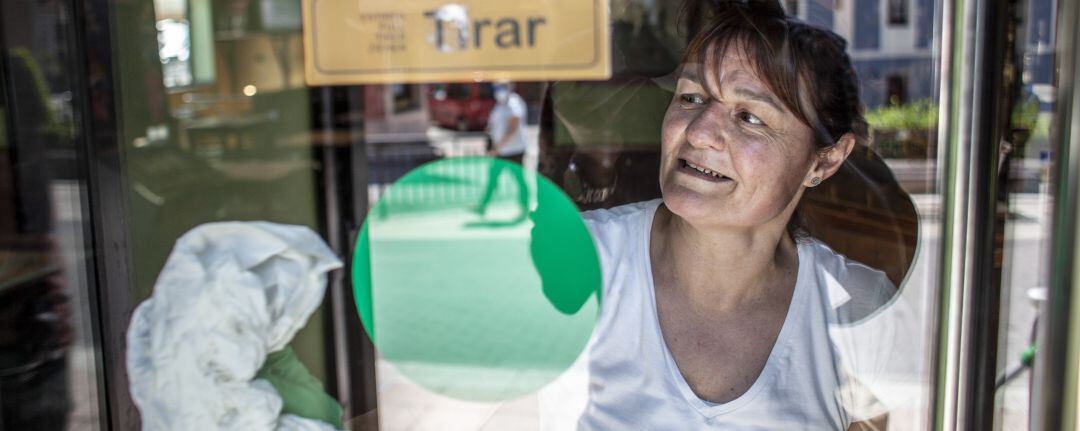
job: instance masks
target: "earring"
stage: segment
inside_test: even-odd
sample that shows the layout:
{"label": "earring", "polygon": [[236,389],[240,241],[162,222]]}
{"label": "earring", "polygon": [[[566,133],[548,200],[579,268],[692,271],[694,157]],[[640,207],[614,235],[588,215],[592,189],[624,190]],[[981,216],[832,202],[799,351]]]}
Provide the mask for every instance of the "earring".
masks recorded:
{"label": "earring", "polygon": [[811,187],[815,187],[821,184],[822,180],[820,177],[815,177],[813,178],[812,178],[810,183],[811,185]]}

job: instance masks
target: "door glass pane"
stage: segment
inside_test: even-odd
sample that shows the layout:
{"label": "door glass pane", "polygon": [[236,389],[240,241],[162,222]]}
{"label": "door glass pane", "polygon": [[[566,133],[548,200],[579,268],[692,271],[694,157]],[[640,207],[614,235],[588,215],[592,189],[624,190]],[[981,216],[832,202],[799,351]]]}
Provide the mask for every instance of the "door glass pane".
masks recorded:
{"label": "door glass pane", "polygon": [[100,345],[96,342],[93,262],[85,171],[86,155],[82,148],[77,79],[71,72],[77,57],[70,39],[72,3],[15,1],[0,4],[0,428],[38,430],[101,429],[105,419],[102,413]]}
{"label": "door glass pane", "polygon": [[[340,214],[338,207],[327,204],[329,189],[323,176],[335,162],[321,154],[349,148],[348,123],[360,120],[362,112],[347,111],[349,93],[313,90],[304,85],[298,2],[165,0],[109,4],[115,16],[118,63],[113,77],[117,86],[119,135],[124,170],[128,244],[133,273],[134,301],[126,353],[130,360],[131,392],[145,425],[153,425],[165,415],[196,411],[182,389],[171,392],[151,389],[194,381],[180,376],[193,372],[213,382],[260,380],[271,388],[252,387],[246,396],[226,396],[220,386],[206,383],[202,396],[211,408],[193,417],[192,428],[209,427],[232,409],[244,411],[235,421],[254,421],[265,413],[254,407],[259,391],[269,391],[278,411],[340,426],[342,408],[338,400],[347,398],[348,371],[338,371],[333,328],[327,305],[341,284],[332,284],[326,273],[337,260],[329,247],[345,222],[330,228],[325,221]],[[160,349],[183,344],[203,355],[199,367],[181,357],[159,357]],[[395,99],[397,109],[407,109],[416,97],[407,91]],[[253,345],[255,333],[267,338],[269,331],[279,334]],[[325,112],[328,135],[317,134]],[[223,353],[236,348],[247,362]],[[165,328],[157,326],[170,319],[179,319]],[[185,303],[180,297],[193,297],[198,303]],[[239,273],[255,279],[230,279]],[[224,327],[235,331],[213,335]],[[344,133],[332,130],[345,124]],[[333,398],[340,390],[347,396]],[[227,262],[238,267],[221,268]]]}
{"label": "door glass pane", "polygon": [[[937,292],[941,215],[937,173],[937,84],[933,2],[841,2],[830,8],[819,2],[784,5],[810,24],[833,30],[846,41],[868,123],[867,135],[835,176],[806,194],[803,200],[807,232],[830,248],[873,269],[873,273],[897,289],[870,301],[856,284],[855,301],[842,311],[850,319],[832,342],[860,344],[889,353],[890,359],[853,370],[870,390],[845,392],[864,395],[859,413],[892,429],[922,429],[927,424],[931,315]],[[574,428],[579,422],[586,427],[618,428],[639,420],[657,420],[656,427],[699,420],[703,412],[724,410],[713,401],[741,404],[740,399],[708,398],[686,375],[667,332],[627,336],[614,327],[619,315],[637,312],[628,293],[610,294],[617,307],[601,299],[598,319],[584,356],[550,383],[494,400],[485,399],[470,379],[488,378],[487,386],[498,387],[511,377],[461,371],[462,358],[428,352],[424,366],[458,373],[456,379],[402,360],[402,346],[376,339],[379,352],[379,425],[384,429],[433,429]],[[511,90],[521,95],[530,112],[537,109],[536,123],[526,120],[528,138],[536,140],[537,171],[564,191],[580,210],[613,209],[631,211],[626,205],[660,198],[663,168],[662,123],[677,89],[677,72],[687,44],[712,12],[671,3],[626,1],[612,3],[613,78],[602,81],[514,82]],[[392,300],[378,300],[380,283],[444,291],[448,282],[418,281],[394,266],[389,257],[413,256],[438,277],[452,278],[445,271],[470,272],[469,263],[450,265],[437,260],[454,258],[423,250],[388,252],[392,240],[375,241],[374,236],[406,229],[426,230],[422,223],[392,216],[408,195],[441,209],[448,205],[438,191],[428,196],[404,192],[433,168],[402,179],[400,190],[388,184],[398,177],[389,174],[373,185],[369,245],[371,311],[377,338],[409,333],[400,341],[453,350],[427,337],[453,337],[438,328],[392,331],[403,322],[379,318],[380,311],[440,322],[440,309],[425,309],[410,315]],[[500,135],[489,122],[487,137],[471,132],[483,128],[469,122],[466,104],[448,102],[471,98],[468,85],[439,84],[435,88],[449,88],[449,97],[435,96],[430,103],[433,124],[427,135],[442,157],[478,155]],[[605,404],[624,396],[628,403],[634,397],[602,386],[630,385],[642,392],[653,389],[642,381],[655,377],[677,388],[654,395],[668,402],[700,403],[684,416],[667,416],[662,408],[650,405],[651,419]],[[464,186],[445,193],[463,193],[463,201],[480,200],[475,215],[461,214],[475,223],[513,222],[515,212],[500,213],[484,206],[483,191]],[[444,167],[460,181],[496,182],[513,196],[515,176],[495,170],[470,174],[464,162]],[[613,261],[609,247],[636,247],[599,234],[591,224],[603,265],[639,265]],[[470,250],[484,257],[474,265],[486,269],[492,278],[514,273],[513,263]],[[618,349],[630,349],[638,363],[619,372],[647,376],[635,378],[604,371],[625,354]],[[713,415],[716,426],[746,425],[737,413]],[[456,232],[494,249],[491,239],[483,241],[476,225]],[[452,221],[456,216],[431,210],[429,223]],[[390,160],[368,159],[371,169],[389,170]],[[521,154],[525,173],[532,169],[529,148]],[[478,345],[503,348],[513,344],[502,340]],[[775,429],[790,426],[781,418],[767,424]],[[493,304],[510,307],[509,299],[489,299]],[[685,355],[706,354],[705,343]],[[653,270],[665,263],[652,256]],[[752,402],[731,408],[754,409]],[[853,412],[843,421],[859,422]],[[533,368],[517,365],[523,374]],[[435,248],[434,241],[419,248]]]}
{"label": "door glass pane", "polygon": [[[927,423],[931,319],[937,289],[941,223],[937,141],[937,5],[934,1],[752,2],[689,3],[628,0],[601,2],[581,31],[610,39],[610,77],[570,80],[559,72],[588,40],[558,26],[580,17],[535,2],[440,4],[427,11],[371,3],[339,24],[378,35],[370,45],[340,41],[351,53],[393,58],[408,40],[453,63],[419,78],[402,64],[379,79],[310,86],[324,53],[304,38],[314,33],[300,9],[319,3],[294,0],[159,0],[152,2],[114,2],[119,138],[127,201],[125,224],[136,298],[128,331],[131,390],[145,425],[199,407],[198,425],[231,420],[313,421],[358,429],[510,429],[753,428],[842,428],[865,425],[921,430]],[[225,380],[272,401],[259,407],[249,398],[225,396]],[[539,55],[550,32],[567,38],[561,55]],[[197,403],[183,392],[150,391],[166,383],[201,394]],[[481,67],[489,60],[530,62],[529,75],[502,63]],[[746,18],[769,29],[764,42],[747,30]],[[504,49],[487,58],[469,50]],[[741,49],[719,50],[724,40]]]}
{"label": "door glass pane", "polygon": [[995,418],[1000,429],[1030,429],[1032,363],[1035,353],[1035,333],[1037,310],[1046,304],[1048,275],[1050,218],[1053,188],[1049,172],[1056,158],[1052,150],[1057,144],[1051,140],[1050,129],[1055,107],[1055,4],[1050,1],[1033,0],[1016,4],[1012,11],[1018,18],[1012,44],[1006,47],[1009,61],[1006,70],[1011,92],[1007,105],[1011,113],[1011,122],[1000,148],[1000,169],[996,219],[1000,233],[996,239],[995,265],[1000,266],[1001,299],[998,371]]}

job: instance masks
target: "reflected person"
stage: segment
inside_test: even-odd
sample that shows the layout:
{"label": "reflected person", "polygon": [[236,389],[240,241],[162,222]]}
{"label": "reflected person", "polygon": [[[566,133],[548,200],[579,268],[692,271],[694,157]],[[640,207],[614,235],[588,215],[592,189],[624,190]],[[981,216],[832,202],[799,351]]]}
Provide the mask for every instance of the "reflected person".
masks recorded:
{"label": "reflected person", "polygon": [[868,143],[868,131],[856,77],[843,40],[832,32],[788,18],[776,1],[723,2],[690,44],[678,71],[678,82],[661,126],[660,199],[583,213],[596,242],[603,269],[602,309],[588,352],[589,381],[588,402],[578,422],[579,429],[736,429],[740,430],[885,428],[887,409],[876,384],[889,365],[893,332],[883,330],[874,337],[840,339],[835,335],[856,316],[866,316],[887,303],[897,291],[884,273],[842,256],[805,232],[798,215],[805,189],[817,186],[837,172],[856,143]]}
{"label": "reflected person", "polygon": [[[523,99],[511,89],[509,83],[502,82],[493,85],[493,92],[496,103],[489,115],[487,129],[492,144],[487,154],[522,165],[528,145],[528,140],[525,131],[525,124],[527,113],[527,106]],[[520,211],[514,222],[524,221],[529,211],[529,196],[531,192],[523,175],[506,169],[508,165],[496,162],[491,164],[487,177],[487,181],[483,196],[475,212],[483,216],[494,197],[497,190],[500,176],[504,170],[510,171],[511,177],[518,188]]]}

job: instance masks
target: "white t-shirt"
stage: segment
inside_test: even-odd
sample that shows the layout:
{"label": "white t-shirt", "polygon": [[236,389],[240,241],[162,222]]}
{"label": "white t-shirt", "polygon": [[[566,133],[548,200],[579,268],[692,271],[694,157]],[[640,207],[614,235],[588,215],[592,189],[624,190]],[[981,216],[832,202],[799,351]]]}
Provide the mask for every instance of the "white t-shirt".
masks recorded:
{"label": "white t-shirt", "polygon": [[488,122],[489,131],[493,144],[498,144],[505,134],[509,125],[510,120],[515,117],[519,119],[519,125],[513,137],[497,152],[501,156],[516,156],[525,153],[527,148],[527,139],[525,131],[527,114],[527,107],[523,99],[515,93],[511,91],[505,103],[497,103],[490,112]]}
{"label": "white t-shirt", "polygon": [[[872,418],[887,412],[880,383],[889,366],[897,328],[892,319],[879,319],[877,310],[894,296],[895,289],[884,273],[848,259],[813,238],[798,241],[799,270],[791,304],[782,329],[759,377],[745,393],[728,403],[714,404],[698,398],[686,383],[662,337],[656,310],[648,249],[653,216],[661,200],[653,200],[582,214],[595,240],[603,271],[602,305],[597,325],[576,371],[570,371],[546,397],[578,401],[582,404],[576,428],[587,430],[718,430],[811,430],[846,429],[851,422]],[[573,379],[588,380],[587,396],[574,396],[575,385],[586,385]],[[551,419],[545,429],[567,428],[568,424]],[[561,414],[575,414],[574,410],[563,407]]]}

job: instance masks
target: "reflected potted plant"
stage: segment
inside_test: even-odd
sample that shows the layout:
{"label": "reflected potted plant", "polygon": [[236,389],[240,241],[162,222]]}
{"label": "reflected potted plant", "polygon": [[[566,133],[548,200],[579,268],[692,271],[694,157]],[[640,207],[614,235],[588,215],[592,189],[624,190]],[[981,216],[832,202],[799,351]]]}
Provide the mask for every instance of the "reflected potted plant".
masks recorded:
{"label": "reflected potted plant", "polygon": [[936,150],[932,144],[931,133],[936,127],[938,107],[927,99],[907,104],[891,104],[868,111],[866,117],[871,129],[873,148],[882,158],[919,159],[934,158]]}
{"label": "reflected potted plant", "polygon": [[1034,132],[1038,129],[1039,105],[1038,99],[1032,98],[1021,103],[1017,103],[1014,107],[1011,117],[1011,134],[1012,152],[1021,155],[1026,154],[1024,150],[1027,142]]}

